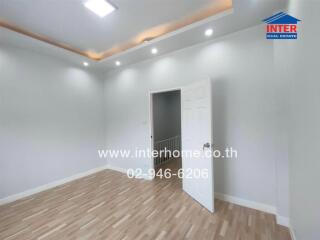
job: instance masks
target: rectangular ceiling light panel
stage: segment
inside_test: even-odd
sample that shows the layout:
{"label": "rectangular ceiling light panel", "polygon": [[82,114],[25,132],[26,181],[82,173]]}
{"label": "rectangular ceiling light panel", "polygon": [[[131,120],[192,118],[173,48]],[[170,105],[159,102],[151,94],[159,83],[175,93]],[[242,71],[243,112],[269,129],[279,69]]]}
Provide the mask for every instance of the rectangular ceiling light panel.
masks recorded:
{"label": "rectangular ceiling light panel", "polygon": [[84,4],[84,6],[102,18],[109,14],[115,10],[115,7],[111,4],[105,0],[87,0]]}

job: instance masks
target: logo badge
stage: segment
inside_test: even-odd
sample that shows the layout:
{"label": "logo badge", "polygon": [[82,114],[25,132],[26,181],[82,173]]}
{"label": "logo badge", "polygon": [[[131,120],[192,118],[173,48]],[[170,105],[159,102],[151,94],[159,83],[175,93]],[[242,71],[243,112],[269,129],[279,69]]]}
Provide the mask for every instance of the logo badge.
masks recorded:
{"label": "logo badge", "polygon": [[266,39],[297,39],[298,31],[298,24],[301,20],[298,19],[289,15],[288,14],[283,12],[280,12],[270,17],[263,20],[267,25],[266,28]]}

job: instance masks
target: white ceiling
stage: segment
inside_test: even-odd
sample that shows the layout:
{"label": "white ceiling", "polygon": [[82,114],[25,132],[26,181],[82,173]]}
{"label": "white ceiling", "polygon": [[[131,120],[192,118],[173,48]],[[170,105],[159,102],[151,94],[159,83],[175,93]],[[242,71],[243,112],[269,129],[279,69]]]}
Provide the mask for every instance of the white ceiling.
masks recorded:
{"label": "white ceiling", "polygon": [[[0,0],[0,18],[32,31],[72,45],[84,49],[92,49],[98,51],[106,50],[116,44],[134,36],[142,30],[167,21],[173,21],[191,14],[196,11],[206,7],[212,1],[208,0],[115,0],[111,1],[120,9],[105,18],[101,19],[82,6],[82,0],[66,0],[62,1],[52,0]],[[119,60],[125,65],[151,58],[150,47],[157,47],[160,55],[199,43],[217,38],[230,33],[256,25],[261,23],[262,19],[271,15],[275,12],[284,9],[286,5],[287,0],[233,0],[233,10],[225,12],[193,24],[155,39],[150,42],[136,47],[98,62],[90,61],[90,67],[107,71],[115,68],[114,61]],[[0,27],[0,43],[6,43],[61,57],[77,64],[89,60],[84,57],[33,39]],[[215,30],[212,38],[206,38],[203,33],[207,27],[211,27]]]}
{"label": "white ceiling", "polygon": [[139,33],[145,30],[161,24],[181,19],[209,6],[212,2],[218,0],[111,0],[110,2],[119,9],[103,18],[101,18],[83,6],[84,0],[0,0],[0,13],[1,19],[34,33],[40,34],[56,41],[61,42],[82,50],[92,50],[96,52],[101,52],[111,48],[116,45],[134,37]]}

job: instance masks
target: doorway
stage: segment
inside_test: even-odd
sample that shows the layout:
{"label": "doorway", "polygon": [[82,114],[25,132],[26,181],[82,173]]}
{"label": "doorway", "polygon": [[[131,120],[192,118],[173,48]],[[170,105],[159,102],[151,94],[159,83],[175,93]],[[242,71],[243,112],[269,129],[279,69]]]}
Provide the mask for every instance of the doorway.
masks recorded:
{"label": "doorway", "polygon": [[[210,78],[206,78],[180,88],[166,91],[152,92],[150,97],[151,149],[158,153],[164,149],[170,149],[169,153],[180,151],[180,157],[175,159],[175,155],[163,155],[159,154],[151,158],[153,168],[155,175],[151,176],[157,178],[167,178],[180,184],[182,179],[182,188],[187,194],[206,208],[209,212],[214,212],[214,168],[212,152],[212,140],[213,136],[212,125],[212,95],[211,82]],[[175,95],[179,101],[174,103],[170,101],[170,95]],[[174,122],[175,119],[181,121]],[[159,124],[164,124],[160,128]],[[168,171],[163,173],[163,169]]]}
{"label": "doorway", "polygon": [[153,163],[155,171],[155,178],[160,179],[169,179],[178,180],[177,175],[182,166],[180,154],[181,150],[181,92],[179,88],[174,90],[151,93],[151,104],[152,112],[151,110],[152,128],[152,149],[157,153],[153,158]]}

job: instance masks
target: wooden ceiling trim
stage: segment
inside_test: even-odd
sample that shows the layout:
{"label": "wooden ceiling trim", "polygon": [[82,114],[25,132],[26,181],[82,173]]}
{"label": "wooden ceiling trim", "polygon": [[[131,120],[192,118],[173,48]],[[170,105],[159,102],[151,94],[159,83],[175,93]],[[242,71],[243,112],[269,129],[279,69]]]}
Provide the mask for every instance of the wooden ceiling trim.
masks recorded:
{"label": "wooden ceiling trim", "polygon": [[164,35],[178,30],[182,28],[204,19],[225,11],[232,9],[232,0],[218,0],[213,3],[210,7],[202,10],[195,14],[178,21],[173,22],[160,25],[147,30],[139,34],[134,38],[124,43],[120,44],[105,51],[100,53],[96,53],[91,51],[86,51],[78,49],[67,44],[61,43],[53,40],[48,37],[43,36],[29,31],[4,21],[0,21],[0,27],[2,27],[37,40],[47,43],[54,46],[74,53],[88,58],[92,60],[99,61],[120,53],[137,46],[141,44],[146,40],[154,39]]}

